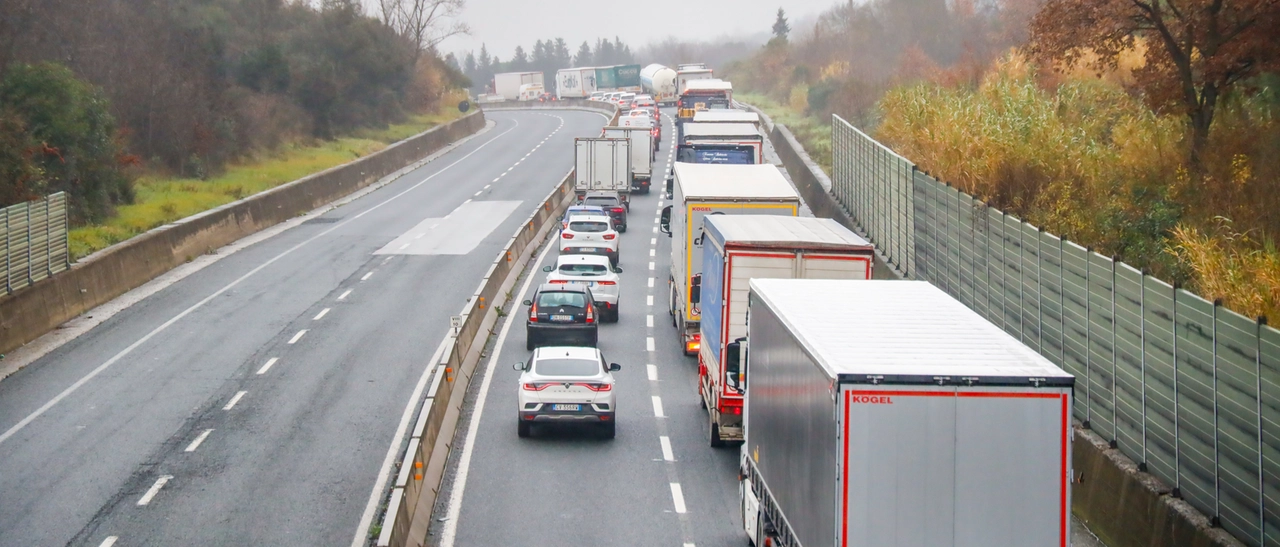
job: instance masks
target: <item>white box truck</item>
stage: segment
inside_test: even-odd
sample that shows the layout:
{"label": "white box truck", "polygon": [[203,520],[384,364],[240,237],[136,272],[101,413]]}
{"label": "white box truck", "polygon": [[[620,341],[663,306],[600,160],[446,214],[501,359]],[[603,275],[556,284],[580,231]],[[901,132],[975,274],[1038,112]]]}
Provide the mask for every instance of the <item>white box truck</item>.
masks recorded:
{"label": "white box truck", "polygon": [[611,126],[603,128],[603,137],[627,139],[631,142],[630,148],[631,162],[631,191],[645,194],[650,193],[652,178],[652,165],[655,147],[651,130],[646,127],[622,127]]}
{"label": "white box truck", "polygon": [[745,353],[745,442],[741,450],[740,490],[745,533],[754,545],[795,546],[1066,547],[1071,539],[1071,418],[1073,377],[937,288],[920,281],[854,281],[755,279],[750,282],[748,334]]}
{"label": "white box truck", "polygon": [[[677,125],[677,130],[680,134],[676,154],[676,161],[694,163],[764,163],[764,137],[753,123],[712,123],[690,122]],[[709,157],[707,151],[720,151],[719,155]],[[720,155],[729,154],[729,158],[721,160]],[[749,151],[748,155],[740,151]]]}
{"label": "white box truck", "polygon": [[748,284],[753,278],[871,280],[875,249],[872,244],[832,219],[765,215],[713,215],[704,217],[703,261],[700,286],[701,306],[699,368],[699,390],[709,414],[708,434],[711,447],[721,447],[727,442],[742,440],[742,415],[743,395],[738,386],[730,388],[726,363],[737,365],[741,339],[746,336]]}
{"label": "white box truck", "polygon": [[640,72],[641,86],[644,92],[649,93],[657,104],[662,105],[674,104],[677,98],[676,89],[676,71],[661,64],[652,64],[647,66]]}
{"label": "white box truck", "polygon": [[514,101],[519,99],[521,87],[526,84],[533,84],[544,85],[544,77],[542,72],[513,72],[507,73],[495,74],[493,82],[494,86],[494,93],[503,96],[505,100]]}
{"label": "white box truck", "polygon": [[669,308],[673,323],[679,332],[682,349],[689,356],[698,355],[701,340],[698,326],[701,319],[699,295],[703,260],[702,252],[704,243],[703,218],[709,215],[774,215],[797,216],[801,198],[775,165],[724,165],[675,163],[673,170],[673,205],[665,206],[660,215],[660,231],[672,237],[669,284]]}
{"label": "white box truck", "polygon": [[579,67],[562,69],[557,72],[556,81],[556,91],[558,99],[575,98],[586,98],[596,91],[595,67]]}
{"label": "white box truck", "polygon": [[677,98],[684,92],[687,86],[688,82],[696,80],[707,79],[714,79],[714,74],[713,70],[706,68],[682,68],[677,70],[676,83],[676,92]]}
{"label": "white box truck", "polygon": [[589,192],[600,191],[617,192],[621,201],[628,202],[631,185],[631,140],[623,138],[581,138],[575,138],[575,194],[580,200]]}
{"label": "white box truck", "polygon": [[758,129],[760,126],[760,117],[757,113],[736,109],[718,109],[714,110],[695,111],[692,121],[698,123],[749,123],[755,125]]}

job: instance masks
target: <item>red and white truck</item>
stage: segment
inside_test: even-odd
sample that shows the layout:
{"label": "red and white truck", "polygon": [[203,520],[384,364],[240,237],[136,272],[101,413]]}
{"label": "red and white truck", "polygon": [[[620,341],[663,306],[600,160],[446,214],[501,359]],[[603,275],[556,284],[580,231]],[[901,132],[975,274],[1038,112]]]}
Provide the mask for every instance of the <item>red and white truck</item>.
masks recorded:
{"label": "red and white truck", "polygon": [[699,357],[699,391],[709,414],[709,438],[711,447],[722,447],[726,442],[742,440],[742,415],[743,393],[727,384],[726,360],[736,361],[742,338],[746,336],[748,283],[757,278],[866,280],[872,278],[874,245],[830,218],[751,215],[714,215],[704,217],[703,263],[701,277],[701,343]]}

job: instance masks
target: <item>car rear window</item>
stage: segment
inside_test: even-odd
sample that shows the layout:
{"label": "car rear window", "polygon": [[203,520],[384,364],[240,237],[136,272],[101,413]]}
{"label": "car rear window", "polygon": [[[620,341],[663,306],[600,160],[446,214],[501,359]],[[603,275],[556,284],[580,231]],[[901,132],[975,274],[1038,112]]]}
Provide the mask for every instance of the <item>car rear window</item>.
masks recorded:
{"label": "car rear window", "polygon": [[586,305],[586,294],[579,292],[563,292],[556,291],[552,292],[544,292],[539,295],[537,305],[544,307],[556,307],[560,306],[584,308]]}
{"label": "car rear window", "polygon": [[603,264],[593,264],[577,263],[575,264],[563,264],[559,266],[558,270],[563,273],[578,275],[606,275],[607,269]]}
{"label": "car rear window", "polygon": [[570,223],[570,230],[577,232],[592,233],[604,232],[608,230],[609,226],[607,222],[593,221],[575,221]]}
{"label": "car rear window", "polygon": [[606,206],[610,207],[617,204],[616,198],[608,197],[588,197],[583,202],[594,205]]}
{"label": "car rear window", "polygon": [[575,359],[542,359],[535,362],[534,372],[541,375],[554,376],[594,376],[603,370],[601,363],[595,360]]}

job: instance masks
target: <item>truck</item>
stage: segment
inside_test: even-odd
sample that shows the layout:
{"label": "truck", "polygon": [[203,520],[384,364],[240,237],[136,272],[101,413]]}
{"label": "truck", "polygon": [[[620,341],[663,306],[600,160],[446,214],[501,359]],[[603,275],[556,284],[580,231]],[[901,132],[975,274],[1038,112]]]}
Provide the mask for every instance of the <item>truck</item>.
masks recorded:
{"label": "truck", "polygon": [[677,72],[661,64],[650,64],[643,69],[640,74],[641,84],[643,91],[651,95],[659,105],[669,105],[674,104],[677,98],[675,81]]}
{"label": "truck", "polygon": [[510,73],[494,74],[493,85],[494,93],[503,96],[505,100],[514,101],[519,99],[520,91],[521,86],[527,84],[544,84],[544,76],[542,72],[514,72]]}
{"label": "truck", "polygon": [[615,78],[616,89],[638,93],[642,91],[641,72],[641,66],[637,64],[629,65],[617,65],[613,67]]}
{"label": "truck", "polygon": [[672,238],[669,283],[669,309],[682,349],[687,356],[696,356],[700,350],[701,336],[699,331],[702,255],[704,241],[703,218],[710,215],[772,215],[797,216],[801,198],[775,165],[723,165],[682,163],[676,162],[673,168],[672,205],[665,206],[659,216],[659,230]]}
{"label": "truck", "polygon": [[603,137],[615,139],[626,139],[630,141],[631,190],[638,193],[649,194],[650,190],[652,177],[652,165],[655,150],[651,128],[647,127],[628,127],[610,126],[603,128]]}
{"label": "truck", "polygon": [[749,283],[747,338],[738,349],[745,363],[736,381],[745,387],[745,441],[740,450],[740,499],[744,533],[752,544],[784,547],[899,546],[976,547],[980,546],[1065,547],[1069,544],[1071,517],[1073,377],[939,289],[923,281],[755,279]]}
{"label": "truck", "polygon": [[598,191],[617,192],[621,201],[625,204],[629,202],[629,196],[631,188],[631,140],[624,138],[580,138],[575,138],[575,153],[574,188],[576,197],[580,200],[589,192]]}
{"label": "truck", "polygon": [[687,63],[683,64],[677,64],[677,71],[680,71],[696,69],[708,69],[707,65],[704,63]]}
{"label": "truck", "polygon": [[702,255],[700,344],[698,388],[709,415],[708,435],[711,447],[722,447],[729,442],[742,441],[742,417],[743,395],[740,390],[729,388],[726,350],[746,336],[748,283],[754,278],[871,280],[875,251],[873,244],[832,219],[763,215],[712,215],[703,218],[705,236]]}
{"label": "truck", "polygon": [[686,88],[688,83],[692,81],[706,79],[714,79],[714,74],[713,70],[705,68],[681,68],[677,70],[676,85],[676,92],[677,98],[683,93]]}
{"label": "truck", "polygon": [[718,109],[716,110],[708,110],[695,112],[692,121],[698,123],[750,123],[759,128],[760,122],[760,117],[757,113],[736,109]]}
{"label": "truck", "polygon": [[[743,151],[750,150],[750,163],[764,163],[764,137],[752,123],[711,123],[689,122],[680,125],[677,130],[680,135],[676,152],[678,161],[697,163],[708,162],[715,163],[737,163],[742,162]],[[708,150],[716,150],[723,151],[721,155],[729,154],[725,161],[718,161],[719,155],[711,159],[714,161],[707,161]]]}
{"label": "truck", "polygon": [[730,109],[732,105],[732,83],[723,80],[713,79],[706,79],[702,80],[694,80],[686,83],[680,95],[677,106],[676,124],[690,122],[696,112],[713,109]]}
{"label": "truck", "polygon": [[520,86],[518,100],[524,102],[537,100],[545,91],[544,87],[540,84],[534,83],[529,84],[524,84]]}
{"label": "truck", "polygon": [[586,98],[596,91],[596,69],[592,67],[578,67],[576,68],[568,68],[557,71],[556,80],[556,91],[558,99],[577,98]]}

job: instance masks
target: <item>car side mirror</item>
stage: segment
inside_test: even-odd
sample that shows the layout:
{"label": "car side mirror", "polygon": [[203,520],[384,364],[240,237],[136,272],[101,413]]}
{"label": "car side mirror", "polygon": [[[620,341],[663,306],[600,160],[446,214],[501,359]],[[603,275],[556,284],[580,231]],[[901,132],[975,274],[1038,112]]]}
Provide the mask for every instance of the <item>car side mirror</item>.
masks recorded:
{"label": "car side mirror", "polygon": [[525,367],[525,363],[523,362],[518,362],[513,365],[514,370],[522,372],[526,370]]}
{"label": "car side mirror", "polygon": [[612,372],[616,372],[621,370],[621,365],[617,363],[611,363],[609,366],[609,371]]}
{"label": "car side mirror", "polygon": [[671,226],[670,228],[672,210],[672,206],[669,205],[663,208],[660,219],[660,225],[659,230],[671,237]]}
{"label": "car side mirror", "polygon": [[552,272],[554,268],[551,266],[547,266],[541,269],[544,272]]}
{"label": "car side mirror", "polygon": [[522,304],[526,306],[531,306],[532,304],[532,300],[531,300],[525,299],[527,300],[522,301]]}
{"label": "car side mirror", "polygon": [[726,382],[730,388],[740,394],[745,391],[744,381],[744,376],[741,365],[742,364],[741,355],[742,338],[730,343],[725,346],[725,366]]}
{"label": "car side mirror", "polygon": [[614,272],[617,273],[623,273],[623,269],[619,266],[615,266],[614,268]]}

